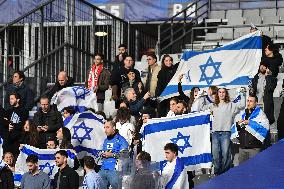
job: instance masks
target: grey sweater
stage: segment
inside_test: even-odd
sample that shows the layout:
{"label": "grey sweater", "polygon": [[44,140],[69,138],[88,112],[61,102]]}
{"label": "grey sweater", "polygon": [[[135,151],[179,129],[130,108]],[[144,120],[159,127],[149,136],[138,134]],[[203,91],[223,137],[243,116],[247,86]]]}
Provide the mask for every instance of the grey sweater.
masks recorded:
{"label": "grey sweater", "polygon": [[241,110],[245,108],[245,96],[242,95],[240,101],[236,103],[231,102],[227,103],[221,103],[217,106],[212,103],[203,107],[202,109],[204,110],[209,109],[213,112],[213,117],[212,130],[213,132],[218,131],[231,131],[231,127],[233,123],[235,115]]}
{"label": "grey sweater", "polygon": [[51,185],[49,176],[45,173],[41,171],[38,174],[34,175],[33,175],[29,172],[25,173],[22,178],[21,183],[21,189],[50,189]]}

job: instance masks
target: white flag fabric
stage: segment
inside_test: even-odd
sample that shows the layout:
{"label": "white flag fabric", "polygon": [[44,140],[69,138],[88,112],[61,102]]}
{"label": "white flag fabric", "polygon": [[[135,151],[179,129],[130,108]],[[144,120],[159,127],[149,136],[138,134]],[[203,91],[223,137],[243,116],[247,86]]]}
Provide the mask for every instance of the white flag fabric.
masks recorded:
{"label": "white flag fabric", "polygon": [[[245,126],[245,130],[251,134],[255,137],[260,141],[263,142],[266,136],[269,131],[269,121],[261,108],[257,106],[249,118],[249,124]],[[235,139],[238,137],[239,137],[236,125],[234,123],[231,129],[231,140]],[[245,120],[246,113],[244,112],[242,115],[242,120]]]}
{"label": "white flag fabric", "polygon": [[71,142],[76,152],[79,159],[85,156],[86,155],[91,155],[95,157],[98,161],[98,159],[102,149],[103,143],[106,138],[106,135],[104,131],[104,123],[105,121],[103,117],[94,113],[90,111],[86,111],[86,112],[75,114],[68,124],[65,126],[70,130],[71,134],[72,138],[71,137]]}
{"label": "white flag fabric", "polygon": [[147,124],[142,128],[141,133],[143,136],[143,150],[150,153],[152,161],[160,162],[161,168],[162,168],[165,162],[164,157],[164,146],[168,143],[174,143],[178,145],[179,149],[178,155],[179,157],[187,168],[187,170],[194,170],[204,168],[211,168],[212,160],[211,152],[210,131],[210,124],[211,124],[209,111],[203,111],[205,112],[200,112],[181,115],[173,117],[167,117],[152,119],[148,120]]}
{"label": "white flag fabric", "polygon": [[[55,162],[55,153],[59,150],[57,149],[39,149],[32,146],[26,145],[25,144],[21,150],[16,162],[15,167],[14,181],[16,185],[20,185],[21,179],[24,173],[29,171],[26,165],[26,159],[28,155],[35,154],[37,155],[39,160],[38,165],[39,163],[39,169],[48,174],[51,179],[53,179],[55,174],[57,173],[58,169]],[[71,150],[66,149],[66,150],[68,154],[68,164],[70,167],[74,167],[74,160],[76,156],[76,154]]]}
{"label": "white flag fabric", "polygon": [[184,74],[182,82],[183,91],[188,92],[191,88],[196,86],[202,88],[206,88],[213,85],[217,86],[221,86],[229,88],[233,88],[241,86],[248,86],[250,79],[252,79],[258,70],[262,54],[262,42],[259,30],[258,32],[248,34],[231,42],[228,44],[212,50],[196,52],[197,51],[186,51],[183,55],[179,66],[175,74],[159,98],[162,100],[178,95],[178,79],[181,74]]}
{"label": "white flag fabric", "polygon": [[63,108],[70,106],[74,107],[75,110],[79,112],[83,112],[87,108],[92,108],[97,111],[97,109],[98,111],[96,94],[92,91],[82,86],[75,86],[71,87],[68,87],[61,90],[58,93],[53,96],[51,102],[57,106],[58,111],[63,111]]}

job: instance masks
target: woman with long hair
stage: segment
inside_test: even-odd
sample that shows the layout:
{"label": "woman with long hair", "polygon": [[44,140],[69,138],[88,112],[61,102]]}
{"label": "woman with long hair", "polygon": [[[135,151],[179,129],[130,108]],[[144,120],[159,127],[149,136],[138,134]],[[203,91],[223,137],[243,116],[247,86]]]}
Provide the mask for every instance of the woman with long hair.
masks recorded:
{"label": "woman with long hair", "polygon": [[[156,96],[160,96],[164,90],[167,86],[170,81],[175,74],[178,66],[179,65],[178,63],[174,65],[173,58],[169,55],[167,54],[163,56],[161,63],[161,69],[159,72],[157,77],[158,79],[156,90]],[[164,117],[166,116],[168,111],[169,111],[169,99],[168,99],[161,101],[158,107],[158,111],[159,117]]]}
{"label": "woman with long hair", "polygon": [[39,134],[37,130],[37,128],[33,122],[31,121],[27,121],[23,128],[23,132],[21,136],[20,143],[21,145],[26,144],[31,145],[29,146],[39,147],[39,142],[38,144],[39,138]]}
{"label": "woman with long hair", "polygon": [[282,55],[279,52],[279,47],[274,44],[269,44],[265,49],[264,54],[265,52],[265,56],[263,56],[261,60],[262,62],[266,62],[271,73],[273,77],[277,77],[277,76],[279,72],[279,67],[282,65],[283,59]]}
{"label": "woman with long hair", "polygon": [[65,127],[61,127],[56,133],[57,134],[56,136],[58,140],[58,145],[59,143],[58,147],[61,149],[73,149],[73,145],[71,143],[71,134],[69,129]]}
{"label": "woman with long hair", "polygon": [[115,119],[116,127],[116,128],[119,132],[119,134],[125,138],[129,145],[131,145],[135,130],[134,124],[130,123],[130,118],[131,116],[130,111],[128,108],[122,107],[117,110],[117,114]]}
{"label": "woman with long hair", "polygon": [[225,88],[219,88],[214,103],[205,106],[203,109],[210,109],[214,117],[212,127],[212,153],[213,157],[214,173],[217,175],[221,174],[227,171],[231,166],[231,143],[230,139],[231,133],[231,127],[234,121],[234,117],[241,109],[245,108],[245,98],[243,93],[239,102],[235,103],[230,101],[228,90]]}

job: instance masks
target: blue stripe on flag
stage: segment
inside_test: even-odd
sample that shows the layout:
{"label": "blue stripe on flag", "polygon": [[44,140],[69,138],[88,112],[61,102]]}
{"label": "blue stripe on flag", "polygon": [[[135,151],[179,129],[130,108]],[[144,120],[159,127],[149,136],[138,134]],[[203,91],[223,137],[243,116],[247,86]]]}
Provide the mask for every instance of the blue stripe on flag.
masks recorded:
{"label": "blue stripe on flag", "polygon": [[[247,76],[241,76],[243,77],[239,77],[229,83],[224,83],[218,84],[218,86],[235,85],[248,85],[248,81],[249,81],[252,79]],[[161,97],[169,95],[176,93],[178,93],[178,85],[168,85],[165,89],[161,95]],[[212,85],[182,85],[183,91],[190,90],[194,87],[205,88],[210,86]]]}
{"label": "blue stripe on flag", "polygon": [[[39,160],[55,160],[55,155],[53,154],[40,154],[32,150],[27,148],[24,146],[21,150],[24,154],[28,155],[32,154],[36,154],[37,155]],[[74,159],[76,157],[74,153],[73,153],[69,150],[65,151],[67,152],[69,158],[70,157],[72,159]]]}
{"label": "blue stripe on flag", "polygon": [[83,113],[81,114],[80,114],[78,118],[80,118],[93,119],[98,121],[103,124],[104,124],[104,120],[103,119],[99,119],[98,117],[91,113]]}
{"label": "blue stripe on flag", "polygon": [[258,123],[252,120],[249,121],[249,126],[259,134],[265,138],[267,134],[268,130]]}
{"label": "blue stripe on flag", "polygon": [[207,115],[203,115],[192,117],[185,118],[176,120],[172,120],[163,122],[154,123],[146,125],[144,129],[144,137],[149,134],[150,134],[162,131],[172,130],[185,127],[194,126],[199,126],[203,124],[207,124],[210,123],[210,116],[208,113]]}
{"label": "blue stripe on flag", "polygon": [[184,166],[180,159],[178,157],[176,160],[176,163],[173,176],[172,177],[168,183],[167,184],[165,188],[166,189],[172,189],[174,185],[183,171],[184,167]]}
{"label": "blue stripe on flag", "polygon": [[84,151],[85,151],[94,155],[95,156],[97,156],[99,152],[100,154],[101,150],[98,150],[85,147],[81,146],[75,146],[74,149],[77,153]]}
{"label": "blue stripe on flag", "polygon": [[[202,154],[193,156],[183,157],[179,157],[182,162],[183,162],[185,166],[196,165],[204,163],[207,163],[212,162],[212,157],[211,153],[204,153]],[[165,163],[168,161],[164,160],[166,161],[161,161],[160,164],[160,168],[162,171],[163,167],[164,169]]]}
{"label": "blue stripe on flag", "polygon": [[233,44],[223,46],[223,47],[216,48],[212,50],[202,51],[198,52],[194,51],[187,51],[183,54],[182,59],[186,61],[194,56],[206,53],[215,52],[225,50],[233,50],[250,49],[262,49],[262,40],[260,36],[256,36],[252,37],[246,38]]}

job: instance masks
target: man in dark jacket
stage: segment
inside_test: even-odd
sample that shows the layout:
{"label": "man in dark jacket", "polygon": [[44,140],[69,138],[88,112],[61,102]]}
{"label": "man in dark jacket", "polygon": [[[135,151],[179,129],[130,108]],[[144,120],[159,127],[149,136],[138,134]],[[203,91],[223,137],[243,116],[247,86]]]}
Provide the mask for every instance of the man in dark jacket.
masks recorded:
{"label": "man in dark jacket", "polygon": [[[257,96],[250,95],[247,100],[247,107],[245,110],[245,116],[243,120],[238,121],[237,126],[237,128],[239,132],[239,140],[240,144],[239,155],[239,163],[241,163],[251,158],[261,151],[261,149],[263,146],[262,142],[246,130],[246,126],[249,124],[251,116],[256,109],[257,103],[258,101]],[[268,123],[268,121],[266,117],[265,118],[267,123]]]}
{"label": "man in dark jacket", "polygon": [[58,79],[54,86],[48,91],[44,94],[49,97],[50,100],[52,98],[55,93],[56,95],[56,93],[64,88],[68,87],[72,87],[74,85],[73,80],[70,76],[69,78],[67,74],[65,71],[60,71],[58,75]]}
{"label": "man in dark jacket", "polygon": [[59,168],[58,172],[55,174],[54,179],[54,184],[53,188],[56,189],[78,189],[79,187],[79,176],[77,172],[68,166],[67,162],[68,156],[67,152],[64,150],[60,150],[56,152],[55,157],[56,166],[60,167]]}
{"label": "man in dark jacket", "polygon": [[34,116],[33,121],[39,133],[40,138],[39,145],[42,149],[46,148],[46,144],[49,138],[54,137],[56,137],[56,134],[57,130],[63,126],[63,122],[62,118],[61,113],[56,110],[55,108],[50,106],[48,96],[44,96],[40,98],[40,102],[41,108],[36,112]]}
{"label": "man in dark jacket", "polygon": [[96,54],[93,58],[93,63],[91,67],[88,71],[88,77],[86,83],[86,87],[91,90],[95,92],[97,97],[98,111],[103,111],[103,106],[105,98],[105,91],[109,88],[110,76],[110,72],[104,68],[103,61],[103,55],[101,54]]}
{"label": "man in dark jacket", "polygon": [[7,117],[9,121],[9,126],[4,129],[4,133],[6,133],[2,136],[4,141],[3,144],[3,152],[10,152],[15,156],[13,157],[17,157],[19,153],[19,148],[21,135],[24,125],[27,124],[28,118],[28,111],[23,108],[20,104],[21,103],[20,98],[20,96],[16,93],[11,93],[9,99],[10,97],[10,104],[12,108],[10,108],[7,112]]}
{"label": "man in dark jacket", "polygon": [[23,72],[21,71],[15,71],[13,74],[12,83],[7,85],[5,89],[6,93],[5,99],[5,103],[4,107],[5,109],[9,109],[11,107],[9,103],[9,98],[11,93],[15,92],[20,95],[23,107],[28,110],[31,110],[34,104],[34,95],[32,91],[24,84],[25,76]]}
{"label": "man in dark jacket", "polygon": [[121,94],[121,89],[123,84],[128,81],[128,77],[127,75],[129,71],[127,70],[132,69],[135,73],[135,75],[138,82],[141,81],[140,74],[138,70],[134,69],[133,68],[134,61],[133,61],[132,57],[128,55],[125,59],[124,62],[124,66],[119,69],[116,69],[112,71],[110,80],[110,84],[112,87],[113,99],[117,101],[117,106],[119,103],[118,104]]}
{"label": "man in dark jacket", "polygon": [[143,106],[146,101],[146,100],[150,98],[150,94],[148,91],[144,96],[144,97],[139,100],[137,100],[137,96],[134,89],[132,88],[127,88],[125,92],[125,97],[127,101],[127,103],[131,112],[131,115],[135,116],[139,116],[139,112],[142,110]]}

